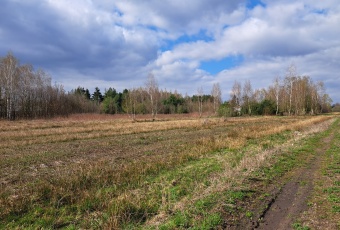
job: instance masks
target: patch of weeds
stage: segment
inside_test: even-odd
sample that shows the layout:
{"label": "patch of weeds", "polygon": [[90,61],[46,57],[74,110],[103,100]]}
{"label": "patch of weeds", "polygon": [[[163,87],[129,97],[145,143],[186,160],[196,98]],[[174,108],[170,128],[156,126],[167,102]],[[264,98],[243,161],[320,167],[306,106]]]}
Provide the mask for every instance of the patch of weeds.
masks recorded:
{"label": "patch of weeds", "polygon": [[177,187],[173,187],[169,189],[169,199],[174,202],[178,200],[182,197],[186,195],[187,195],[188,192],[186,188],[185,187],[175,186]]}
{"label": "patch of weeds", "polygon": [[253,192],[249,191],[245,191],[241,190],[236,191],[232,190],[230,190],[224,193],[225,201],[227,204],[231,204],[235,205],[237,202],[242,200],[249,196]]}
{"label": "patch of weeds", "polygon": [[213,214],[208,215],[204,217],[203,221],[198,226],[193,228],[194,229],[214,229],[222,223],[222,219],[221,215],[217,213],[213,213]]}
{"label": "patch of weeds", "polygon": [[259,198],[259,200],[264,200],[265,198],[270,196],[270,194],[269,193],[266,193],[262,194]]}
{"label": "patch of weeds", "polygon": [[292,224],[293,229],[296,230],[309,230],[311,229],[307,226],[304,226],[300,223],[298,222],[296,222]]}
{"label": "patch of weeds", "polygon": [[211,184],[212,184],[210,180],[206,180],[202,183],[207,187],[211,186]]}
{"label": "patch of weeds", "polygon": [[269,167],[263,167],[258,171],[262,172],[262,176],[266,179],[270,181],[277,177],[282,175],[292,167],[295,160],[293,157],[286,154],[279,156],[277,162],[273,165]]}
{"label": "patch of weeds", "polygon": [[330,194],[335,193],[340,193],[340,188],[338,187],[330,187],[323,190],[323,191]]}
{"label": "patch of weeds", "polygon": [[330,194],[328,197],[328,199],[330,202],[339,203],[340,203],[340,197],[339,196],[334,194]]}
{"label": "patch of weeds", "polygon": [[206,197],[195,202],[194,207],[198,210],[209,210],[215,205],[217,200],[217,196],[214,194],[211,195]]}
{"label": "patch of weeds", "polygon": [[335,205],[333,206],[332,207],[332,212],[336,213],[340,213],[340,206],[339,205]]}
{"label": "patch of weeds", "polygon": [[252,219],[252,218],[254,214],[254,213],[250,211],[246,211],[245,216],[250,219]]}
{"label": "patch of weeds", "polygon": [[176,212],[172,221],[175,227],[181,227],[186,228],[190,226],[191,224],[189,215],[185,212],[182,212],[178,211],[180,212]]}
{"label": "patch of weeds", "polygon": [[301,181],[299,182],[300,186],[304,186],[307,185],[307,181]]}
{"label": "patch of weeds", "polygon": [[262,148],[265,149],[269,149],[273,147],[273,144],[269,142],[264,142],[266,143],[262,143]]}
{"label": "patch of weeds", "polygon": [[237,210],[237,206],[233,204],[224,204],[223,206],[223,210],[227,213],[233,213]]}

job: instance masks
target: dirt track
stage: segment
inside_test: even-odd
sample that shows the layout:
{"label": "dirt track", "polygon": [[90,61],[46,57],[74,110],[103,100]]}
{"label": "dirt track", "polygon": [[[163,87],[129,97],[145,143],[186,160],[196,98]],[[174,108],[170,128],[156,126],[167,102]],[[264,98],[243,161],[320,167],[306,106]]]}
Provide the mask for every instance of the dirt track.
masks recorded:
{"label": "dirt track", "polygon": [[268,209],[262,214],[263,218],[256,228],[257,229],[266,229],[270,230],[275,229],[293,229],[292,226],[298,217],[308,208],[307,204],[307,200],[312,194],[314,185],[315,175],[320,167],[320,160],[325,156],[325,151],[329,148],[331,140],[335,137],[331,135],[323,139],[322,144],[316,151],[315,157],[311,158],[306,166],[293,172],[291,179],[287,182],[271,201],[268,205]]}

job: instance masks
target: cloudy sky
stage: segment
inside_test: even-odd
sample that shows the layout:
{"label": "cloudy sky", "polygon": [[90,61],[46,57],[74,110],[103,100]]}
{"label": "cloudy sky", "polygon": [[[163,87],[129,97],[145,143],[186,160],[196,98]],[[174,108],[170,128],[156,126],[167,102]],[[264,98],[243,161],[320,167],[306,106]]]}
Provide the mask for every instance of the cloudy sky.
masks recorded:
{"label": "cloudy sky", "polygon": [[289,64],[295,64],[299,75],[308,75],[315,81],[324,81],[327,90],[334,102],[340,102],[340,4],[338,0],[255,0],[114,0],[2,0],[0,10],[0,56],[5,56],[9,50],[23,63],[30,63],[47,71],[52,77],[53,81],[63,85],[67,91],[80,86],[87,88],[91,91],[97,86],[102,89],[113,87],[120,91],[126,88],[143,86],[149,73],[153,73],[161,88],[191,95],[197,93],[197,89],[202,86],[206,94],[210,93],[212,85],[218,81],[222,89],[224,99],[228,99],[230,90],[235,80],[242,83],[249,79],[254,88],[267,88],[276,76],[284,77]]}

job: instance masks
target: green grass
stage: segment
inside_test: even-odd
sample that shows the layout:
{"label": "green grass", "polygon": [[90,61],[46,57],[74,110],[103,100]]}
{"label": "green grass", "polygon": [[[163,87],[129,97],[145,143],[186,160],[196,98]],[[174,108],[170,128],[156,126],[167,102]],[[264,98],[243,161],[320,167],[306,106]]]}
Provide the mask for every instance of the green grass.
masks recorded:
{"label": "green grass", "polygon": [[[339,119],[335,122],[334,122],[330,128],[324,132],[313,135],[300,141],[299,145],[291,147],[277,155],[273,155],[271,160],[272,164],[266,167],[262,167],[258,170],[249,175],[252,180],[257,179],[265,184],[274,184],[278,182],[277,186],[281,186],[283,182],[281,178],[292,170],[298,167],[308,167],[308,159],[315,157],[315,150],[324,143],[320,142],[326,137],[330,135],[333,131],[338,129]],[[338,182],[334,181],[334,187],[324,189],[324,193],[325,192],[332,194],[337,193],[334,195],[327,197],[337,204],[329,206],[335,212],[339,212],[338,203],[339,191]],[[266,199],[264,198],[271,195],[269,194],[263,195],[260,193],[254,193],[257,194],[254,198],[260,201]],[[293,225],[294,229],[310,229],[309,227],[301,225],[300,223],[294,223]],[[328,169],[337,168],[333,165],[339,165],[339,161],[334,161],[335,157],[334,155],[332,156],[333,162],[329,164]],[[300,183],[303,187],[306,183],[306,181],[300,181]],[[251,215],[246,212],[246,216],[248,217]],[[340,140],[340,138],[336,137],[335,140]],[[327,173],[334,175],[335,171],[331,173]],[[335,151],[338,153],[340,151]],[[267,207],[263,207],[264,209]]]}
{"label": "green grass", "polygon": [[331,212],[335,213],[339,213],[340,211],[340,187],[339,183],[340,163],[340,133],[338,129],[337,131],[334,135],[334,139],[332,143],[331,148],[326,152],[328,165],[324,168],[324,175],[328,177],[332,182],[334,186],[328,187],[323,189],[323,192],[327,195],[327,199],[331,206]]}
{"label": "green grass", "polygon": [[[119,178],[115,166],[109,161],[91,165],[82,165],[62,177],[46,175],[40,177],[26,185],[31,196],[24,197],[20,204],[0,222],[0,228],[23,228],[31,229],[44,228],[48,229],[57,228],[66,228],[70,229],[83,228],[99,229],[104,228],[141,229],[214,229],[222,224],[227,214],[236,216],[240,213],[250,219],[254,216],[253,211],[242,207],[246,200],[252,199],[256,192],[249,184],[245,183],[241,173],[239,178],[222,178],[225,180],[216,182],[212,178],[216,175],[222,174],[226,167],[236,168],[244,157],[253,156],[264,150],[270,149],[287,141],[292,136],[289,130],[282,133],[258,138],[249,138],[247,142],[239,148],[219,149],[214,148],[215,139],[211,138],[207,141],[197,141],[197,147],[190,144],[165,156],[156,157],[154,151],[148,150],[143,150],[141,159],[129,159],[119,166]],[[273,165],[262,168],[255,172],[256,176],[269,181],[279,177],[291,169],[302,164],[300,156],[304,156],[316,146],[311,144],[294,151],[293,154],[285,153],[272,156]],[[223,187],[218,192],[201,194],[198,192],[207,190],[224,181],[234,183],[232,188]],[[133,140],[139,145],[147,146],[158,140],[154,137],[146,137],[142,136]],[[153,225],[148,222],[158,215],[163,213],[166,217],[159,225]],[[28,156],[23,160],[27,166],[39,158],[44,158],[44,152],[33,157]],[[207,143],[212,145],[209,151],[204,150]],[[172,144],[184,145],[182,140]],[[156,160],[154,164],[144,159],[150,159]],[[51,157],[52,152],[48,152],[46,157]]]}
{"label": "green grass", "polygon": [[[188,228],[195,229],[211,229],[218,226],[222,223],[221,212],[238,214],[237,213],[243,212],[247,218],[252,219],[255,214],[250,210],[245,210],[239,207],[246,199],[250,199],[257,192],[250,190],[247,184],[241,184],[236,183],[235,186],[238,187],[243,186],[245,190],[230,190],[201,198],[195,201],[194,204],[186,206],[185,212],[182,211],[176,212],[169,217],[165,223],[159,226],[159,229],[171,229],[175,228],[182,229]],[[301,167],[306,165],[305,160],[315,148],[319,145],[319,141],[328,134],[328,132],[316,135],[306,140],[304,140],[302,146],[291,148],[292,152],[288,151],[278,156],[274,156],[274,164],[271,166],[262,168],[261,170],[255,172],[254,174],[263,178],[263,176],[268,180],[273,180],[281,176],[295,167]],[[244,156],[257,147],[260,143],[270,141],[270,148],[285,141],[289,136],[289,131],[282,134],[270,136],[259,140],[253,139],[240,151],[233,150],[231,155],[228,151],[223,153],[225,158],[229,159],[232,167],[236,167]],[[265,149],[267,146],[262,145],[261,149]],[[190,197],[190,194],[184,195]]]}
{"label": "green grass", "polygon": [[309,230],[311,229],[307,226],[304,226],[300,223],[298,222],[294,222],[292,226],[294,230]]}
{"label": "green grass", "polygon": [[[340,207],[340,185],[339,180],[340,150],[340,132],[339,127],[340,121],[339,117],[332,125],[324,134],[332,137],[331,142],[326,144],[327,149],[322,155],[320,162],[321,167],[319,171],[317,171],[315,184],[313,192],[309,199],[308,206],[309,208],[306,213],[303,221],[309,225],[313,229],[326,228],[324,227],[335,229],[340,227],[340,221],[339,217]],[[294,229],[311,229],[306,227],[298,222],[293,225]],[[316,210],[313,204],[318,205]],[[324,145],[320,142],[320,146]]]}

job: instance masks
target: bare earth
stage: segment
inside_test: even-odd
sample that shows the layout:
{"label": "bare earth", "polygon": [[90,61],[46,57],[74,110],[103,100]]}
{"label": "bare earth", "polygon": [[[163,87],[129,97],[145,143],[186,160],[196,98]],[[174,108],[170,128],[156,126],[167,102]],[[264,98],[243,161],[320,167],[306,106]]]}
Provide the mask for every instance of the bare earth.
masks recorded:
{"label": "bare earth", "polygon": [[266,211],[262,214],[263,220],[254,228],[257,229],[270,230],[274,229],[281,230],[293,229],[292,226],[299,216],[308,208],[307,201],[313,190],[316,172],[320,169],[320,161],[329,147],[330,142],[334,137],[330,135],[322,141],[323,145],[316,150],[316,156],[312,158],[307,166],[294,172],[293,173],[291,178],[282,188],[277,194],[276,197],[271,200]]}

